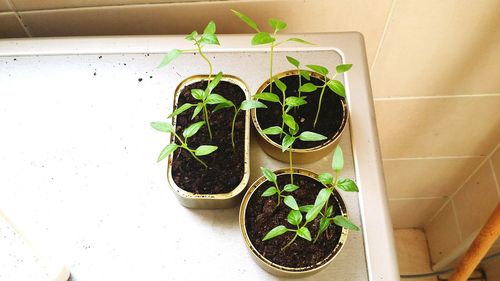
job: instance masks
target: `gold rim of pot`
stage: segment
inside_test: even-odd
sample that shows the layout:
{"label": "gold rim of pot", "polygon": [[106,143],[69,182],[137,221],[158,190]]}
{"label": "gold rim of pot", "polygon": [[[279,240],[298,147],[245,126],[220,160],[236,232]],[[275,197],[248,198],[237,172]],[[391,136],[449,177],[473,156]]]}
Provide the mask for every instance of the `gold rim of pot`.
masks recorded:
{"label": "gold rim of pot", "polygon": [[[276,275],[294,278],[295,277],[302,277],[316,273],[329,265],[340,252],[345,244],[348,234],[348,229],[342,227],[342,232],[339,240],[332,253],[323,260],[321,261],[319,266],[314,265],[306,267],[297,268],[293,268],[279,265],[267,259],[261,254],[257,250],[253,245],[248,236],[246,229],[245,218],[247,205],[252,195],[261,185],[268,180],[262,175],[249,187],[242,201],[239,213],[239,222],[241,231],[247,248],[256,262],[265,270]],[[346,207],[343,199],[339,193],[334,189],[333,195],[334,194],[340,208],[341,214],[343,216],[348,217]],[[309,170],[300,168],[294,168],[293,170],[294,174],[302,175],[312,178],[317,181],[317,174]],[[273,171],[277,176],[290,174],[289,168],[283,168]]]}
{"label": "gold rim of pot", "polygon": [[[347,124],[349,113],[345,97],[341,99],[343,113],[341,125],[335,134],[325,142],[317,146],[309,148],[293,148],[292,151],[296,163],[306,163],[315,161],[328,153],[329,149],[333,149],[334,145],[338,142]],[[251,109],[251,118],[255,128],[262,139],[270,145],[266,146],[263,146],[264,150],[270,155],[281,161],[286,162],[288,161],[288,156],[281,151],[282,145],[275,142],[262,132],[262,129],[258,121],[257,116],[256,109]],[[300,75],[298,70],[290,70],[279,73],[273,77],[276,78],[281,78],[294,75]],[[258,88],[257,93],[261,93],[270,83],[270,79],[268,79]],[[315,72],[311,72],[311,76],[319,79],[323,77]],[[284,157],[278,157],[283,153]],[[312,156],[317,153],[316,157]],[[268,151],[273,150],[275,151]]]}
{"label": "gold rim of pot", "polygon": [[[182,205],[191,208],[223,208],[235,206],[239,201],[239,196],[248,184],[250,172],[250,152],[250,113],[245,110],[245,131],[244,154],[244,172],[242,180],[240,182],[234,189],[227,193],[211,194],[202,194],[194,193],[181,189],[175,182],[172,176],[173,153],[168,156],[167,177],[170,187]],[[174,109],[177,108],[178,98],[183,88],[190,84],[208,79],[208,75],[194,75],[183,80],[176,88],[174,96]],[[221,80],[234,84],[240,87],[244,93],[246,99],[248,99],[250,95],[247,85],[238,77],[224,74]],[[172,126],[176,129],[176,117],[172,118]],[[170,141],[171,143],[175,142],[175,138],[173,134],[171,134]]]}

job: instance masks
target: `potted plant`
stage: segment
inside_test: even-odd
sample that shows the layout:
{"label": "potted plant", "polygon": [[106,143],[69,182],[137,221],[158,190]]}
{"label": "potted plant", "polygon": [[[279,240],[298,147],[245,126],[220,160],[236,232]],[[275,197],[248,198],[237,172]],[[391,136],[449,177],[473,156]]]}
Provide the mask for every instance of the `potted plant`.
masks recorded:
{"label": "potted plant", "polygon": [[167,65],[184,52],[198,52],[209,67],[209,75],[197,75],[187,78],[178,85],[174,95],[174,111],[167,117],[172,119],[171,124],[163,122],[152,122],[152,127],[160,131],[171,134],[170,143],[161,151],[158,161],[168,158],[167,178],[170,186],[180,203],[187,207],[196,208],[221,208],[236,205],[239,201],[239,197],[246,186],[249,178],[249,109],[266,106],[263,103],[250,99],[247,87],[243,81],[236,77],[219,73],[214,76],[212,63],[202,50],[206,44],[220,44],[216,34],[216,24],[211,20],[201,35],[195,30],[185,38],[192,42],[197,49],[191,50],[184,50],[174,49],[166,54],[159,67]]}
{"label": "potted plant", "polygon": [[318,175],[313,172],[300,168],[282,169],[273,172],[266,168],[261,168],[263,175],[252,184],[244,196],[239,215],[239,223],[246,245],[254,259],[265,270],[276,275],[288,277],[301,277],[315,273],[327,266],[338,254],[346,241],[349,230],[359,230],[359,228],[348,219],[345,204],[337,189],[350,192],[357,192],[358,188],[353,180],[339,177],[343,164],[342,151],[338,145],[334,153],[332,165],[335,174],[325,173]]}
{"label": "potted plant", "polygon": [[[345,88],[342,82],[336,78],[349,70],[353,66],[349,64],[338,64],[330,76],[330,71],[324,66],[310,64],[305,66],[309,69],[303,69],[299,61],[293,57],[287,56],[288,62],[294,67],[290,70],[276,74],[273,73],[273,64],[275,47],[287,42],[292,41],[307,44],[311,43],[299,38],[291,38],[278,42],[277,33],[287,27],[286,23],[275,19],[269,19],[269,25],[274,29],[273,34],[261,31],[256,23],[247,16],[239,12],[232,10],[240,19],[257,32],[252,39],[252,45],[270,45],[269,79],[259,87],[254,97],[264,103],[269,108],[265,110],[257,109],[251,111],[252,121],[260,136],[259,140],[264,151],[274,158],[284,162],[288,162],[288,156],[282,152],[280,145],[284,136],[282,134],[270,136],[266,135],[262,130],[274,126],[283,126],[287,118],[293,117],[304,131],[315,131],[326,136],[325,140],[310,142],[298,141],[293,151],[296,163],[307,163],[316,161],[328,154],[336,145],[347,123],[348,117],[348,111],[345,96]],[[288,97],[296,97],[302,99],[301,104],[291,111],[286,110]]]}

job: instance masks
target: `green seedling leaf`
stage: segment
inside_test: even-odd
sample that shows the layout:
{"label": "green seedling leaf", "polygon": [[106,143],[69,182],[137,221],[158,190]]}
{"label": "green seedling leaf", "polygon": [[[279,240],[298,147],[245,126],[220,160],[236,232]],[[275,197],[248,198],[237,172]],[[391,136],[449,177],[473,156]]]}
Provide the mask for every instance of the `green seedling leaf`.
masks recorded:
{"label": "green seedling leaf", "polygon": [[297,125],[293,128],[289,128],[290,135],[294,136],[298,133],[299,129],[299,126]]}
{"label": "green seedling leaf", "polygon": [[303,218],[303,217],[300,211],[296,210],[291,210],[288,215],[287,218],[287,219],[290,224],[298,226],[301,222]]}
{"label": "green seedling leaf", "polygon": [[290,128],[296,129],[294,128],[298,127],[297,123],[295,121],[294,117],[291,115],[285,113],[285,114],[282,115],[283,120],[286,125]]}
{"label": "green seedling leaf", "polygon": [[303,84],[299,89],[300,92],[304,92],[308,93],[309,92],[313,92],[317,90],[317,86],[312,83],[305,83],[307,84]]}
{"label": "green seedling leaf", "polygon": [[310,211],[314,206],[315,205],[302,205],[304,206],[300,206],[299,209],[302,212],[306,213]]}
{"label": "green seedling leaf", "polygon": [[319,141],[327,139],[327,137],[317,133],[308,131],[304,131],[299,135],[299,139],[303,141]]}
{"label": "green seedling leaf", "polygon": [[160,152],[159,158],[158,156],[157,162],[159,162],[164,159],[173,152],[180,146],[176,145],[178,144],[172,143],[168,145]]}
{"label": "green seedling leaf", "polygon": [[334,152],[332,160],[332,169],[336,171],[336,172],[340,172],[343,169],[344,163],[343,155],[341,147],[338,144]]}
{"label": "green seedling leaf", "polygon": [[232,12],[237,16],[244,22],[253,29],[258,32],[260,32],[260,31],[257,25],[254,21],[244,14],[235,10],[231,9]]}
{"label": "green seedling leaf", "polygon": [[209,95],[213,90],[219,83],[223,75],[222,71],[221,73],[220,71],[210,82],[207,86],[207,88],[206,90]]}
{"label": "green seedling leaf", "polygon": [[337,184],[338,188],[344,191],[351,192],[358,192],[359,190],[356,184],[353,180],[346,178],[342,178],[340,179],[339,179]]}
{"label": "green seedling leaf", "polygon": [[285,92],[287,88],[286,84],[284,84],[280,79],[276,79],[273,81],[280,91],[284,93]]}
{"label": "green seedling leaf", "polygon": [[341,73],[349,71],[352,68],[352,64],[341,64],[336,66],[336,72],[340,74]]}
{"label": "green seedling leaf", "polygon": [[327,85],[328,85],[329,88],[338,95],[342,97],[345,97],[345,90],[344,86],[340,81],[336,80],[330,80]]}
{"label": "green seedling leaf", "polygon": [[173,133],[175,130],[173,126],[169,123],[163,122],[151,122],[150,124],[152,128],[153,128],[161,132]]}
{"label": "green seedling leaf", "polygon": [[300,186],[298,186],[294,184],[288,184],[284,186],[283,190],[287,192],[292,192],[300,188],[298,187]]}
{"label": "green seedling leaf", "polygon": [[276,187],[272,186],[265,190],[261,196],[264,197],[268,197],[273,195],[277,193],[277,191]]}
{"label": "green seedling leaf", "polygon": [[299,38],[290,38],[285,41],[291,41],[300,43],[305,44],[311,45],[315,45],[315,44]]}
{"label": "green seedling leaf", "polygon": [[195,104],[191,104],[188,103],[184,104],[172,112],[168,117],[169,118],[174,117],[182,113],[187,110],[193,106],[195,106]]}
{"label": "green seedling leaf", "polygon": [[192,136],[198,132],[201,127],[205,125],[205,121],[200,121],[191,125],[184,130],[182,134],[183,134],[184,138],[186,139]]}
{"label": "green seedling leaf", "polygon": [[353,223],[347,218],[343,216],[339,215],[333,218],[333,222],[337,225],[347,229],[352,230],[358,231],[361,229]]}
{"label": "green seedling leaf", "polygon": [[227,108],[234,107],[234,103],[232,101],[228,100],[225,101],[225,102],[217,104],[217,105],[212,112],[215,112],[221,109]]}
{"label": "green seedling leaf", "polygon": [[294,137],[289,135],[285,135],[282,141],[282,152],[286,151],[288,149],[292,146],[295,140],[295,138]]}
{"label": "green seedling leaf", "polygon": [[262,241],[265,241],[274,238],[283,234],[287,232],[288,230],[285,226],[281,225],[274,228],[266,234]]}
{"label": "green seedling leaf", "polygon": [[277,178],[276,174],[267,168],[263,167],[261,167],[261,170],[266,179],[271,182],[276,183]]}
{"label": "green seedling leaf", "polygon": [[241,104],[240,106],[241,110],[248,110],[256,108],[267,108],[267,106],[261,102],[256,100],[244,100]]}
{"label": "green seedling leaf", "polygon": [[296,59],[290,56],[286,56],[287,59],[289,63],[293,65],[297,68],[299,68],[300,64],[300,62]]}
{"label": "green seedling leaf", "polygon": [[305,79],[309,81],[310,79],[311,72],[306,70],[300,70],[300,75],[305,78]]}
{"label": "green seedling leaf", "polygon": [[198,35],[197,31],[193,31],[193,32],[185,37],[185,39],[192,41],[195,41],[198,36]]}
{"label": "green seedling leaf", "polygon": [[254,95],[254,99],[258,100],[262,100],[272,102],[280,102],[280,98],[276,94],[268,92],[263,92]]}
{"label": "green seedling leaf", "polygon": [[216,35],[214,34],[203,34],[201,38],[201,43],[208,44],[216,45],[220,45],[219,41]]}
{"label": "green seedling leaf", "polygon": [[327,209],[325,216],[327,217],[331,217],[333,213],[333,206],[329,206]]}
{"label": "green seedling leaf", "polygon": [[316,65],[307,65],[307,67],[318,73],[324,75],[322,76],[326,76],[329,72],[328,69],[322,66]]}
{"label": "green seedling leaf", "polygon": [[312,241],[311,234],[308,228],[304,226],[297,230],[297,235],[302,238],[308,241]]}
{"label": "green seedling leaf", "polygon": [[309,210],[307,211],[306,216],[306,221],[309,222],[313,220],[317,217],[321,210],[323,206],[317,205],[313,205],[313,207]]}
{"label": "green seedling leaf", "polygon": [[288,25],[284,22],[276,19],[270,19],[269,18],[268,23],[276,32],[278,32],[286,28],[287,26]]}
{"label": "green seedling leaf", "polygon": [[204,90],[198,89],[192,89],[191,92],[191,94],[195,99],[199,100],[203,100],[205,98],[205,94]]}
{"label": "green seedling leaf", "polygon": [[329,185],[333,184],[333,180],[334,180],[333,176],[329,173],[323,173],[318,176],[318,180],[325,185]]}
{"label": "green seedling leaf", "polygon": [[305,101],[305,97],[301,97],[291,96],[285,99],[285,105],[292,107],[296,107],[301,106],[308,103]]}
{"label": "green seedling leaf", "polygon": [[288,196],[285,196],[283,202],[289,207],[294,210],[297,210],[298,212],[299,208],[298,205],[294,197],[290,195],[286,195]]}
{"label": "green seedling leaf", "polygon": [[182,51],[178,49],[174,49],[165,55],[160,64],[158,67],[159,68],[161,68],[167,65],[180,55],[182,52]]}
{"label": "green seedling leaf", "polygon": [[200,145],[195,151],[195,155],[198,156],[202,156],[210,154],[219,148],[217,146],[207,145]]}
{"label": "green seedling leaf", "polygon": [[201,111],[203,109],[203,105],[202,103],[198,103],[193,112],[193,114],[191,118],[191,120],[195,118]]}
{"label": "green seedling leaf", "polygon": [[332,192],[331,190],[327,188],[322,188],[324,189],[321,189],[316,198],[315,201],[314,205],[317,206],[323,207],[328,200]]}
{"label": "green seedling leaf", "polygon": [[276,135],[284,133],[280,126],[274,126],[272,127],[267,128],[263,130],[262,129],[262,133],[266,134],[267,135]]}
{"label": "green seedling leaf", "polygon": [[214,34],[216,31],[216,25],[214,21],[210,21],[205,28],[203,32],[203,34]]}
{"label": "green seedling leaf", "polygon": [[327,217],[322,217],[320,220],[320,226],[318,236],[322,234],[323,232],[327,230],[330,224],[330,219]]}
{"label": "green seedling leaf", "polygon": [[253,36],[251,43],[253,45],[257,45],[268,44],[275,41],[275,38],[271,37],[271,35],[267,32],[260,32]]}
{"label": "green seedling leaf", "polygon": [[213,93],[209,95],[206,100],[206,103],[212,105],[219,104],[223,103],[221,104],[227,103],[228,100],[222,96],[218,94]]}

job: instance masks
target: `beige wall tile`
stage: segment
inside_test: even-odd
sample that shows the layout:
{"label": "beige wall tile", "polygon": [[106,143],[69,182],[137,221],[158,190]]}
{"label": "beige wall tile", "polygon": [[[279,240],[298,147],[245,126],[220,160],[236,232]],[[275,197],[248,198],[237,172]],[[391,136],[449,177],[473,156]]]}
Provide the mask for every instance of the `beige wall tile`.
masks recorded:
{"label": "beige wall tile", "polygon": [[496,186],[493,178],[493,174],[490,166],[486,164],[481,167],[462,188],[457,193],[453,198],[456,209],[460,229],[462,233],[462,237],[467,237],[477,230],[481,228],[487,220],[490,215],[500,201]]}
{"label": "beige wall tile", "polygon": [[11,11],[10,5],[9,5],[7,0],[0,0],[0,12]]}
{"label": "beige wall tile", "polygon": [[83,7],[104,6],[116,6],[120,5],[141,4],[173,3],[174,2],[195,2],[208,1],[206,0],[83,0],[46,0],[42,1],[38,0],[12,0],[16,7],[19,11],[38,10],[50,9],[73,8]]}
{"label": "beige wall tile", "polygon": [[490,160],[494,170],[496,178],[496,182],[499,186],[500,184],[500,148],[498,148],[494,154],[492,156]]}
{"label": "beige wall tile", "polygon": [[458,226],[456,222],[454,211],[451,203],[448,203],[440,212],[425,228],[425,232],[427,237],[431,255],[431,260],[434,264],[444,256],[448,254],[460,244],[460,238]]}
{"label": "beige wall tile", "polygon": [[475,158],[414,159],[404,160],[383,160],[386,181],[386,185],[389,198],[403,198],[451,196],[465,181],[469,175],[471,170],[475,169],[482,161],[483,157]]}
{"label": "beige wall tile", "polygon": [[287,33],[312,32],[357,31],[362,32],[365,38],[369,60],[373,59],[384,27],[386,18],[390,8],[391,0],[375,1],[366,2],[361,0],[347,1],[334,0],[300,1],[289,0],[287,1],[261,1],[213,2],[130,6],[60,10],[25,12],[21,13],[23,20],[30,28],[35,36],[97,35],[156,34],[185,34],[195,29],[201,30],[209,20],[214,19],[218,25],[218,33],[249,33],[253,31],[231,13],[230,8],[240,10],[253,18],[262,26],[267,26],[266,19],[273,17],[282,19],[288,23]]}
{"label": "beige wall tile", "polygon": [[474,1],[473,5],[462,1],[448,0],[437,1],[431,0],[422,1],[397,1],[379,54],[372,70],[373,87],[375,96],[381,97],[402,96],[413,96],[496,93],[500,92],[500,45],[500,1],[495,0]]}
{"label": "beige wall tile", "polygon": [[403,99],[376,100],[375,106],[382,153],[384,158],[415,157],[453,156],[485,156],[491,152],[500,138],[500,115],[498,111],[500,107],[500,94],[495,96],[443,98]]}
{"label": "beige wall tile", "polygon": [[389,199],[389,206],[392,222],[394,228],[419,228],[424,226],[445,202],[447,198],[435,198],[433,199],[423,199],[393,200]]}
{"label": "beige wall tile", "polygon": [[[433,271],[431,270],[430,258],[425,234],[421,229],[397,229],[394,231],[396,250],[400,274],[419,274]],[[434,278],[416,279],[405,279],[405,281],[434,281],[437,279],[433,277]]]}
{"label": "beige wall tile", "polygon": [[15,14],[16,13],[11,12],[9,13],[0,13],[0,38],[14,38],[25,37],[27,36],[18,19]]}

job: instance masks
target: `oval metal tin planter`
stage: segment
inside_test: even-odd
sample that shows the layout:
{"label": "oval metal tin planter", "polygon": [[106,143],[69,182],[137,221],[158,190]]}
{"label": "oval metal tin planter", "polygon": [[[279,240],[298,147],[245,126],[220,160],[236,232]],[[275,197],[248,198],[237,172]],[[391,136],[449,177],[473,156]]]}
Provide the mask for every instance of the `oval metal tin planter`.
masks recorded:
{"label": "oval metal tin planter", "polygon": [[[330,138],[318,146],[303,149],[293,148],[292,150],[294,162],[299,164],[304,163],[309,163],[314,162],[328,155],[338,143],[347,123],[349,114],[347,104],[345,99],[341,99],[343,109],[342,121],[339,130]],[[258,139],[260,145],[266,154],[280,161],[288,163],[289,160],[287,151],[282,152],[282,146],[272,140],[266,135],[262,133],[263,128],[261,128],[257,118],[256,110],[252,108],[251,113],[252,122],[260,137]],[[299,74],[297,70],[289,70],[275,75],[275,77],[280,78]],[[257,93],[261,93],[269,85],[270,81],[269,79],[261,85],[257,91]],[[318,78],[322,76],[312,71],[311,76]]]}
{"label": "oval metal tin planter", "polygon": [[[183,206],[190,208],[210,209],[229,208],[237,205],[240,201],[242,194],[248,183],[250,172],[250,115],[249,111],[245,111],[245,120],[244,165],[244,172],[243,177],[239,184],[236,186],[229,193],[211,194],[200,194],[189,192],[180,188],[175,182],[172,176],[173,153],[168,158],[167,173],[167,177],[169,185],[176,197]],[[187,78],[180,83],[175,90],[174,101],[174,109],[177,108],[178,98],[181,91],[187,85],[203,80],[207,80],[208,75],[196,75]],[[228,75],[225,74],[221,80],[234,84],[240,87],[244,93],[246,100],[250,96],[248,88],[242,80],[234,76]],[[172,125],[176,128],[176,116],[172,120]],[[175,141],[174,135],[171,135],[171,144]]]}
{"label": "oval metal tin planter", "polygon": [[[311,275],[316,273],[327,267],[340,252],[346,242],[348,234],[348,230],[344,228],[342,230],[341,236],[332,253],[319,263],[308,267],[296,268],[287,267],[276,264],[266,258],[254,247],[247,234],[245,220],[246,209],[249,201],[254,192],[264,183],[268,180],[263,176],[254,181],[245,194],[239,212],[239,221],[240,227],[246,246],[255,262],[266,271],[274,275],[290,278],[299,278]],[[333,193],[341,211],[341,215],[347,217],[347,213],[344,201],[338,192],[335,189]],[[294,173],[312,178],[316,180],[317,174],[308,170],[300,168],[294,168]],[[289,168],[284,168],[274,171],[277,176],[289,174]]]}

